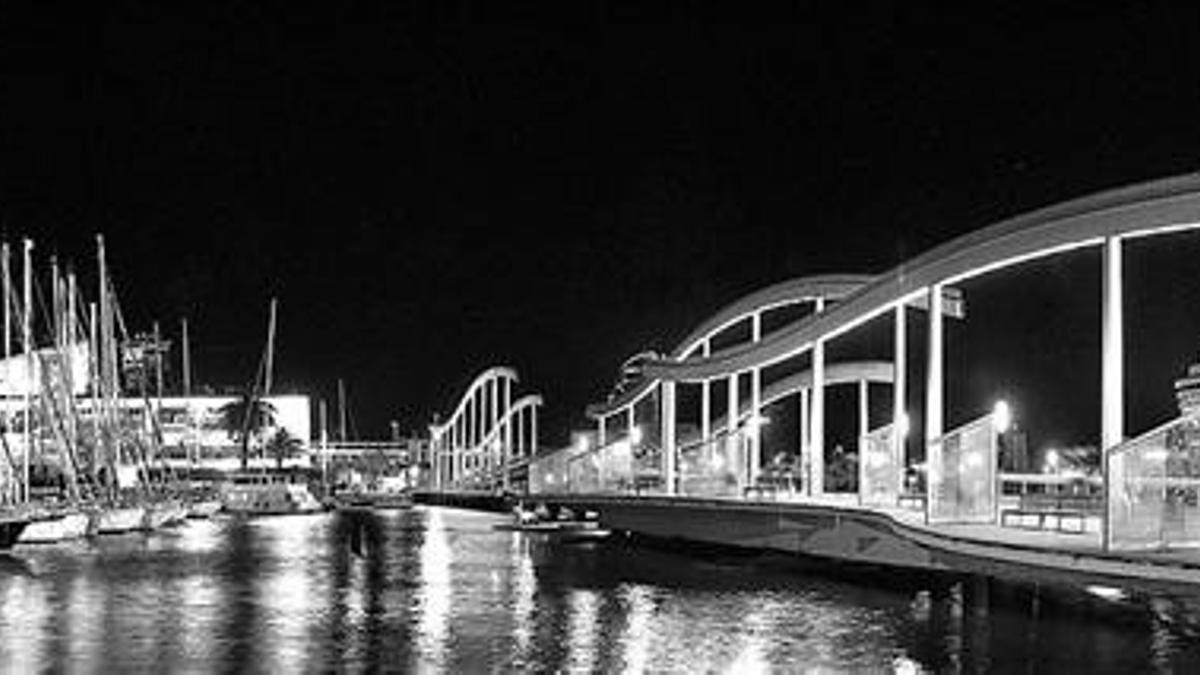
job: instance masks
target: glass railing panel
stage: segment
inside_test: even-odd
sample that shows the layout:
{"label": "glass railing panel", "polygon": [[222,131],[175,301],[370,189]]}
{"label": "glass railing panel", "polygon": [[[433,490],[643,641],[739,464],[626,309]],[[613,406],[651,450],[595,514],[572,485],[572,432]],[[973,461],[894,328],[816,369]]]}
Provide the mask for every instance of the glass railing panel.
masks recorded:
{"label": "glass railing panel", "polygon": [[997,434],[993,424],[993,416],[990,414],[948,432],[929,443],[927,454],[927,520],[931,523],[991,523],[996,521],[997,507]]}
{"label": "glass railing panel", "polygon": [[859,475],[860,500],[863,505],[894,507],[898,505],[903,473],[903,467],[897,456],[897,450],[893,438],[893,425],[889,424],[872,431],[860,439]]}
{"label": "glass railing panel", "polygon": [[1108,454],[1107,512],[1108,522],[1106,543],[1110,550],[1200,548],[1200,419],[1195,416],[1178,418],[1114,449]]}

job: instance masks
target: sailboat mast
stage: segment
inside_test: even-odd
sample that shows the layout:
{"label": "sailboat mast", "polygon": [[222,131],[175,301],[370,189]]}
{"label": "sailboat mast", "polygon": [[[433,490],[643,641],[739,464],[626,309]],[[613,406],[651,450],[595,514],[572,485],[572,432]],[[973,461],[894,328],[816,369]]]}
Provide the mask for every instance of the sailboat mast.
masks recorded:
{"label": "sailboat mast", "polygon": [[339,417],[339,441],[343,443],[347,442],[347,425],[345,388],[343,379],[338,378],[338,395]]}
{"label": "sailboat mast", "polygon": [[195,414],[190,400],[191,394],[191,373],[189,331],[187,318],[183,317],[181,321],[182,361],[182,391],[185,401],[188,429],[186,445],[189,464],[195,466],[197,459],[197,435],[195,425]]}
{"label": "sailboat mast", "polygon": [[118,434],[114,433],[111,427],[115,380],[115,354],[112,350],[112,311],[109,295],[104,239],[103,234],[97,234],[98,295],[99,313],[99,321],[97,341],[98,388],[102,425],[107,432],[108,441],[105,445],[106,463],[112,470],[121,461]]}
{"label": "sailboat mast", "polygon": [[270,396],[271,390],[273,370],[274,352],[274,341],[276,325],[277,299],[272,297],[270,305],[267,348],[265,367],[264,392],[264,397]]}
{"label": "sailboat mast", "polygon": [[22,324],[23,346],[25,350],[26,366],[26,384],[24,388],[24,404],[23,415],[25,440],[23,454],[23,501],[28,502],[30,497],[30,479],[32,442],[33,436],[31,432],[31,393],[35,380],[35,356],[32,344],[32,259],[33,241],[27,238],[23,241],[23,301]]}
{"label": "sailboat mast", "polygon": [[183,393],[184,397],[191,397],[191,372],[189,335],[187,318],[182,318],[182,373]]}
{"label": "sailboat mast", "polygon": [[12,334],[11,336],[12,323],[11,283],[10,260],[11,254],[8,242],[4,242],[0,247],[0,273],[3,277],[4,326],[4,356],[6,360],[11,357]]}
{"label": "sailboat mast", "polygon": [[88,304],[89,318],[89,367],[91,406],[91,416],[93,437],[92,460],[93,472],[97,471],[105,462],[101,454],[103,446],[101,442],[100,429],[100,420],[99,361],[100,355],[98,339],[97,308],[95,301]]}
{"label": "sailboat mast", "polygon": [[[3,290],[3,335],[4,343],[3,352],[6,363],[11,356],[11,329],[12,313],[9,263],[10,259],[10,250],[8,242],[4,241],[0,245],[0,274],[3,278],[2,282]],[[16,483],[17,475],[17,466],[9,450],[7,435],[11,425],[11,417],[7,409],[3,413],[3,428],[0,432],[4,434],[3,443],[6,456],[5,473],[8,478],[5,484],[5,500],[9,502],[17,501],[19,497]]]}
{"label": "sailboat mast", "polygon": [[156,320],[153,324],[153,335],[156,371],[156,397],[160,407],[163,393],[163,368],[164,366],[162,356],[161,335],[158,322]]}

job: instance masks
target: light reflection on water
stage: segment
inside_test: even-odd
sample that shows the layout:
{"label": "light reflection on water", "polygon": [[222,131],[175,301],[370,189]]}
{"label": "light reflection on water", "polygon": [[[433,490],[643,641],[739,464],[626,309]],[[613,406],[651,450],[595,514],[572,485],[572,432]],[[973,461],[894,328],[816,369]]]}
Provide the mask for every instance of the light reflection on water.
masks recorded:
{"label": "light reflection on water", "polygon": [[912,672],[979,669],[1196,671],[1200,663],[1200,612],[1175,600],[1157,599],[1147,606],[1114,614],[1104,602],[1065,605],[1027,589],[920,579],[889,589],[806,574],[789,561],[687,555],[617,542],[581,545],[493,529],[499,516],[452,510],[421,509],[377,514],[358,512],[240,521],[195,522],[170,532],[109,538],[62,547],[28,548],[0,558],[0,672],[73,671],[77,672],[253,670],[287,672],[369,669],[466,672],[482,670],[602,672],[685,671],[757,672],[799,669]]}

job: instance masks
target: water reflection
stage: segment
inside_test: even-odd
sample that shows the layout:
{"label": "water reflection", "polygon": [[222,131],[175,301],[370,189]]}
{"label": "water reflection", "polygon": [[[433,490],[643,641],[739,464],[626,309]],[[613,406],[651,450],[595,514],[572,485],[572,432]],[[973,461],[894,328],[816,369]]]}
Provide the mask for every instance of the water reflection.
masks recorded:
{"label": "water reflection", "polygon": [[901,672],[998,670],[1063,671],[1192,671],[1200,668],[1200,605],[1196,598],[1108,599],[1057,596],[1031,588],[1002,586],[975,579],[914,579],[886,588],[805,573],[789,560],[688,555],[615,541],[602,545],[570,545],[544,537],[496,530],[497,515],[421,508],[394,513],[347,512],[304,517],[190,523],[173,532],[102,539],[73,546],[27,549],[0,559],[0,672],[170,670],[259,670],[273,672],[348,670],[695,671],[754,672],[799,669]]}

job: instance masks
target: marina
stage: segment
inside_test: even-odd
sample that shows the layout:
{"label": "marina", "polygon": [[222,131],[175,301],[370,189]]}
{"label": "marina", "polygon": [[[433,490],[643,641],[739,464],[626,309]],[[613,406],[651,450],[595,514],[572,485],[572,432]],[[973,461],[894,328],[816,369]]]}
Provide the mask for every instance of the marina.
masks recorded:
{"label": "marina", "polygon": [[1200,99],[1196,7],[1132,4],[1088,10],[1023,5],[854,7],[833,3],[760,6],[591,2],[535,6],[466,2],[331,6],[222,4],[5,13],[0,156],[0,673],[71,672],[1027,673],[1200,672]]}
{"label": "marina", "polygon": [[1161,598],[1149,609],[1118,601],[1036,594],[1026,586],[972,583],[921,575],[871,581],[774,558],[698,551],[613,540],[579,545],[543,535],[496,530],[508,515],[419,506],[409,511],[343,512],[258,519],[218,518],[156,533],[123,535],[60,547],[40,547],[0,561],[0,632],[11,639],[0,653],[0,671],[24,672],[66,669],[82,661],[104,671],[220,669],[252,661],[265,669],[284,671],[390,668],[463,672],[489,669],[500,663],[530,671],[755,670],[786,663],[838,671],[1049,668],[1123,672],[1150,661],[1175,672],[1190,672],[1199,662],[1197,605]]}

